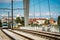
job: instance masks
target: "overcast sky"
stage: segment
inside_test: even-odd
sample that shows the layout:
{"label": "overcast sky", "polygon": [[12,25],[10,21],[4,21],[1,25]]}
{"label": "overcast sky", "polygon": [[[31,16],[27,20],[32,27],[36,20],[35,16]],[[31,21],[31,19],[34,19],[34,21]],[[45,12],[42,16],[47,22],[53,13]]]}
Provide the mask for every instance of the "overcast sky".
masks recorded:
{"label": "overcast sky", "polygon": [[[50,17],[48,5],[48,0],[30,0],[30,6],[29,10],[30,8],[29,14],[30,18],[34,18],[34,13],[35,15],[36,18],[41,18],[39,17],[44,18],[49,18]],[[60,0],[50,0],[50,3],[51,15],[53,18],[57,18],[58,15],[60,15]],[[0,0],[0,8],[11,8],[11,0]],[[14,6],[13,4],[14,8],[14,9],[17,8],[23,8],[23,0],[14,0]],[[23,10],[18,10],[14,10],[14,16],[17,16],[18,14],[22,16],[24,16],[24,14]],[[5,15],[7,15],[8,11],[10,12],[10,16],[11,14],[10,10],[0,10],[0,14]],[[40,15],[41,12],[41,17]]]}

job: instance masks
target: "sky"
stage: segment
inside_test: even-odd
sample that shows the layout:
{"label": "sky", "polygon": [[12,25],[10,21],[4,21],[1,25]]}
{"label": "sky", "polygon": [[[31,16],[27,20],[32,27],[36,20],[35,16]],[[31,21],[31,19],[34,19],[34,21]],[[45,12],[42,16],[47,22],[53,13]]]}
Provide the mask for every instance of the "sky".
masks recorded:
{"label": "sky", "polygon": [[[48,4],[48,0],[30,0],[29,11],[29,18],[50,18],[49,9]],[[53,17],[54,19],[58,19],[57,18],[60,14],[60,0],[49,0],[50,8],[51,17]],[[7,8],[11,8],[11,0],[0,0],[0,8]],[[19,8],[23,8],[23,0],[14,0],[14,1],[13,5],[14,9]],[[21,15],[19,16],[24,16],[24,10],[14,10],[14,16]],[[0,15],[4,16],[8,16],[8,12],[9,12],[11,16],[11,10],[2,10],[0,9]]]}

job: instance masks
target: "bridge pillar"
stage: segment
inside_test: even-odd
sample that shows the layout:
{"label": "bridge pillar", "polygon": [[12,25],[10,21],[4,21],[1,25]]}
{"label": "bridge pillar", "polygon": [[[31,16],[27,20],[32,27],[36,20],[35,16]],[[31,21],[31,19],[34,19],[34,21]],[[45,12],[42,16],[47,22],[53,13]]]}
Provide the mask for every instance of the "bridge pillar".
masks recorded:
{"label": "bridge pillar", "polygon": [[28,26],[29,21],[28,23],[29,19],[29,0],[23,0],[23,1],[24,13],[25,22],[25,26]]}

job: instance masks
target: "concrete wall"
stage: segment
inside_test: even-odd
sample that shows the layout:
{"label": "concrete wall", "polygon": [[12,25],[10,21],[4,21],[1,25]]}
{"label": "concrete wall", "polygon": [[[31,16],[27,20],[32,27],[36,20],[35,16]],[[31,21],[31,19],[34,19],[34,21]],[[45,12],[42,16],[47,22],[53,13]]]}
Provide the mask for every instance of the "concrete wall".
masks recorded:
{"label": "concrete wall", "polygon": [[25,22],[25,26],[28,26],[29,16],[29,0],[23,0],[23,1],[24,13]]}

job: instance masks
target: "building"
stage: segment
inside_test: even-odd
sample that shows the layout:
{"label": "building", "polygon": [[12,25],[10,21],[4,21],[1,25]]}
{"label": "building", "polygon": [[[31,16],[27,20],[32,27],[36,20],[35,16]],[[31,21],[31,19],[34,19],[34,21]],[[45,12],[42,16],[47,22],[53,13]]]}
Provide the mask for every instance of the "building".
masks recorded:
{"label": "building", "polygon": [[3,22],[7,22],[6,18],[4,17],[1,19],[3,24]]}
{"label": "building", "polygon": [[29,19],[29,24],[33,23],[34,24],[39,24],[37,25],[43,24],[46,22],[44,21],[48,19],[45,18],[33,18]]}
{"label": "building", "polygon": [[51,19],[49,20],[50,24],[54,25],[56,23],[54,19],[53,18],[49,18]]}

